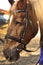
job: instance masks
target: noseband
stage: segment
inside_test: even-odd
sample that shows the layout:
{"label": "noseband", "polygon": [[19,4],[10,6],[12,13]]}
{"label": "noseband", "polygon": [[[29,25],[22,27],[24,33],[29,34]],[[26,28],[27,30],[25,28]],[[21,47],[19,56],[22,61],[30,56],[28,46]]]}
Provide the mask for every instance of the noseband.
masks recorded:
{"label": "noseband", "polygon": [[[19,40],[18,38],[8,35],[5,36],[5,39],[9,39],[19,42],[19,45],[20,43],[22,47],[23,45],[23,49],[21,50],[24,50],[28,52],[34,52],[30,50],[26,50],[26,46],[24,41],[24,37],[26,29],[28,25],[28,23],[29,23],[32,29],[32,33],[34,34],[34,28],[32,23],[29,18],[28,13],[28,11],[26,10],[14,10],[19,13],[24,12],[26,12],[26,21],[23,23],[24,27]],[[22,23],[17,21],[16,23],[18,24],[22,24]],[[15,50],[20,50],[17,46],[17,49]],[[27,8],[28,10],[28,7]]]}

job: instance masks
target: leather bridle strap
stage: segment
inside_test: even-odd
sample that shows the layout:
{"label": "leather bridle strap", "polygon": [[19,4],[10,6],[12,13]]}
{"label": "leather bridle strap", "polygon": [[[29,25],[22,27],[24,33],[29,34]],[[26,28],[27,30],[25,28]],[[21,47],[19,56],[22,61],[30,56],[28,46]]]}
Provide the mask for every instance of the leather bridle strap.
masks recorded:
{"label": "leather bridle strap", "polygon": [[[15,37],[8,35],[7,36],[6,34],[5,39],[11,39],[11,40],[19,42],[19,45],[20,43],[23,47],[23,51],[25,47],[26,49],[24,41],[21,39],[19,39]],[[17,49],[19,49],[18,46]]]}
{"label": "leather bridle strap", "polygon": [[[9,39],[19,42],[19,44],[20,44],[25,48],[21,49],[24,50],[28,52],[35,52],[31,50],[26,50],[26,46],[24,41],[24,37],[26,29],[28,25],[28,22],[30,24],[32,28],[33,28],[31,24],[30,23],[28,15],[28,12],[26,18],[26,19],[23,23],[24,27],[20,36],[20,39],[17,38],[10,35],[6,35],[5,38],[5,39]],[[17,12],[24,12],[26,10],[20,10]],[[16,24],[22,24],[22,23],[17,21]],[[19,50],[18,46],[17,49]]]}
{"label": "leather bridle strap", "polygon": [[[23,40],[17,38],[9,35],[7,35],[6,34],[5,39],[9,39],[19,42],[19,45],[20,43],[23,47],[22,51],[23,50],[27,52],[34,52],[38,50],[39,48],[39,47],[35,50],[34,51],[30,50],[26,50],[26,46]],[[16,49],[17,51],[20,50],[18,47]]]}
{"label": "leather bridle strap", "polygon": [[[34,28],[31,22],[30,21],[28,14],[28,6],[27,5],[27,10],[16,10],[13,12],[19,12],[17,13],[26,12],[27,13],[26,16],[26,21],[23,22],[26,22],[22,25],[24,25],[23,31],[22,32],[20,36],[20,39],[17,38],[12,36],[8,35],[5,36],[5,39],[10,39],[18,42],[25,47],[22,49],[28,52],[35,52],[31,50],[26,50],[26,46],[24,41],[24,37],[26,29],[29,23],[30,25],[31,26],[33,35],[34,35]],[[21,23],[17,21],[17,24],[21,24],[23,23]],[[19,49],[18,47],[17,49]],[[36,50],[35,49],[35,51],[36,51]]]}
{"label": "leather bridle strap", "polygon": [[6,35],[5,38],[6,39],[10,39],[18,42],[21,43],[21,40],[17,38],[10,35]]}

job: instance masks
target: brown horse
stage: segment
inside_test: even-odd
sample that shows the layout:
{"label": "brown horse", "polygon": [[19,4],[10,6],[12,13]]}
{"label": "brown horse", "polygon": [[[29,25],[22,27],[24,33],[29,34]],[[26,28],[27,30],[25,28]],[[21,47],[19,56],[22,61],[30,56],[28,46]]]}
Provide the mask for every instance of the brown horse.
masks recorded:
{"label": "brown horse", "polygon": [[15,60],[16,61],[19,57],[19,53],[23,50],[25,50],[25,48],[29,41],[36,35],[38,30],[38,26],[37,22],[38,20],[35,13],[34,9],[31,3],[29,2],[31,1],[23,0],[18,0],[20,1],[15,1],[15,2],[12,6],[10,10],[10,13],[12,17],[11,24],[10,22],[9,26],[6,36],[5,35],[6,41],[6,46],[5,44],[3,52],[6,58],[7,59],[11,61]]}

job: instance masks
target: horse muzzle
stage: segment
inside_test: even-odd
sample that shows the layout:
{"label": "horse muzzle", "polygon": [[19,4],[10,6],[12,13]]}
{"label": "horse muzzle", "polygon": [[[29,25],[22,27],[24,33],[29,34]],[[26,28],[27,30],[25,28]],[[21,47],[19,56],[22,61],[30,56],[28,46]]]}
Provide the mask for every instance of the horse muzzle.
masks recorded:
{"label": "horse muzzle", "polygon": [[12,49],[7,49],[3,50],[4,55],[7,60],[10,61],[17,61],[19,58],[20,57],[19,52],[14,49],[10,50]]}

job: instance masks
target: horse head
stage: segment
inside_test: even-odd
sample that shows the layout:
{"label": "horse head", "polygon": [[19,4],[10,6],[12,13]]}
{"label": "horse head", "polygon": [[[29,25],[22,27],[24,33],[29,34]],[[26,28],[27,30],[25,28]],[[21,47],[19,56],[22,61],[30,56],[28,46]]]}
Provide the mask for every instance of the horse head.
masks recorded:
{"label": "horse head", "polygon": [[[4,50],[3,51],[4,55],[6,58],[7,59],[10,61],[16,60],[15,61],[19,58],[20,55],[19,54],[23,49],[24,51],[25,47],[30,40],[36,35],[38,29],[37,24],[36,20],[37,22],[37,18],[35,14],[33,9],[32,8],[30,1],[29,2],[27,5],[27,0],[20,0],[18,1],[13,4],[11,9],[10,9],[12,13],[11,12],[12,18],[12,19],[8,29],[7,33],[5,37],[6,41],[6,45],[4,46]],[[15,5],[15,6],[14,7],[14,5]],[[33,15],[33,16],[32,17],[32,15]],[[34,21],[34,22],[33,23],[33,21]]]}

